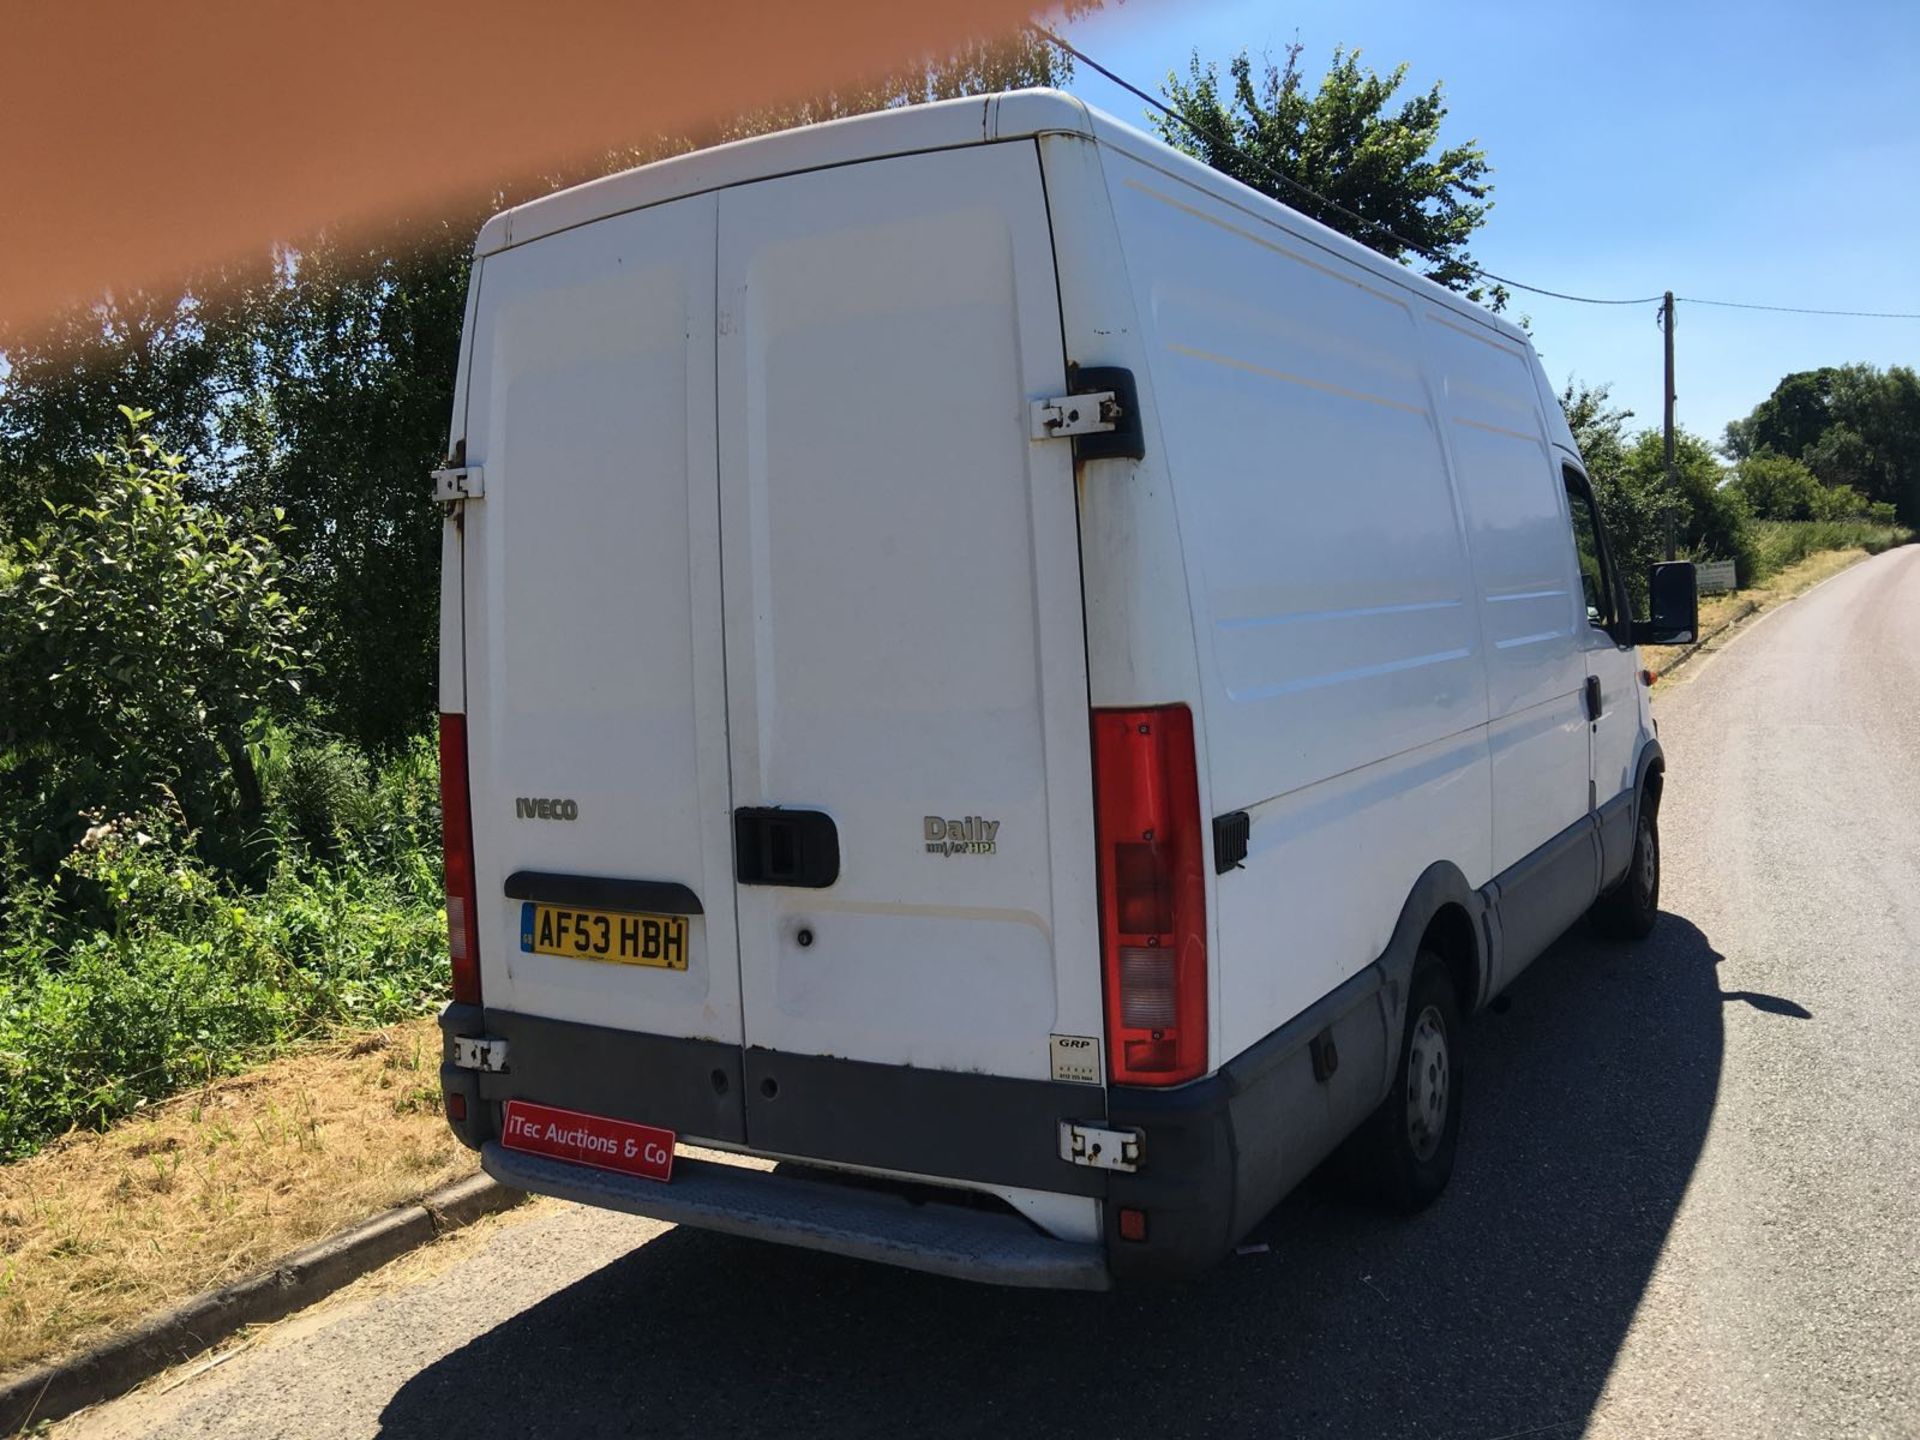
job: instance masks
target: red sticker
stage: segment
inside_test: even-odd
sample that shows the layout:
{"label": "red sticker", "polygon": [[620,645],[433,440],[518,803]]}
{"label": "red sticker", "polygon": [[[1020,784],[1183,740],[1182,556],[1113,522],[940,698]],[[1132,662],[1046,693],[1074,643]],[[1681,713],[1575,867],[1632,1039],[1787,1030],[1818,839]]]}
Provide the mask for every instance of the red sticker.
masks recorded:
{"label": "red sticker", "polygon": [[501,1144],[508,1148],[664,1182],[670,1179],[676,1134],[661,1128],[531,1103],[523,1100],[508,1101]]}

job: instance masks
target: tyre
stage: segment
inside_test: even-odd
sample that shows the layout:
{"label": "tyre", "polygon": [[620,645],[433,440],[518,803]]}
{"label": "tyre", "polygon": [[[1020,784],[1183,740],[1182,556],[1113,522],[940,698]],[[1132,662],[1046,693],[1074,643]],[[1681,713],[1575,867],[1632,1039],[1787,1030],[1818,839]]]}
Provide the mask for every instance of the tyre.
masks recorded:
{"label": "tyre", "polygon": [[1353,1174],[1368,1195],[1389,1208],[1409,1215],[1425,1208],[1443,1192],[1454,1166],[1462,1114],[1461,1011],[1447,967],[1434,952],[1421,950],[1413,972],[1394,1085],[1383,1102],[1354,1137]]}
{"label": "tyre", "polygon": [[1594,927],[1601,933],[1616,939],[1633,940],[1643,938],[1651,931],[1657,918],[1660,881],[1660,856],[1656,806],[1651,795],[1642,792],[1638,808],[1633,849],[1625,876],[1610,890],[1599,897],[1590,911]]}

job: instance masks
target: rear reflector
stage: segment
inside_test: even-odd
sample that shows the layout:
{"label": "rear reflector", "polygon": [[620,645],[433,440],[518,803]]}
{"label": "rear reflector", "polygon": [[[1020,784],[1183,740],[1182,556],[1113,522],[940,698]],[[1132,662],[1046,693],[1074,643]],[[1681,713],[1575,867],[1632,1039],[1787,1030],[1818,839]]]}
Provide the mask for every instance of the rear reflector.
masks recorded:
{"label": "rear reflector", "polygon": [[467,1104],[465,1095],[458,1092],[447,1092],[444,1097],[446,1114],[451,1121],[464,1122],[467,1118]]}
{"label": "rear reflector", "polygon": [[478,920],[470,811],[466,732],[463,714],[442,713],[439,718],[439,746],[445,888],[453,999],[458,1003],[481,1004],[478,944],[475,928]]}
{"label": "rear reflector", "polygon": [[1120,952],[1120,983],[1123,1025],[1129,1029],[1169,1029],[1177,1023],[1175,991],[1175,969],[1172,950],[1164,948],[1121,947]]}
{"label": "rear reflector", "polygon": [[1207,1050],[1207,969],[1204,870],[1192,717],[1185,705],[1093,713],[1096,823],[1109,1072],[1113,1083],[1162,1086],[1183,1083],[1205,1073]]}

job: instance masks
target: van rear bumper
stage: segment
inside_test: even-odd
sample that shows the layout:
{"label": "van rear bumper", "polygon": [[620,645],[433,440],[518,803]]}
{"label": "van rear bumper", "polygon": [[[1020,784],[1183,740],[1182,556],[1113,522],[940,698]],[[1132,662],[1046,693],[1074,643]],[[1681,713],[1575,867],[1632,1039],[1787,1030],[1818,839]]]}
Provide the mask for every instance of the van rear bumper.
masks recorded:
{"label": "van rear bumper", "polygon": [[1104,1247],[1053,1239],[1014,1215],[939,1203],[915,1203],[901,1195],[680,1156],[668,1184],[512,1151],[490,1141],[482,1149],[482,1168],[503,1185],[678,1224],[806,1248],[961,1279],[1028,1288],[1103,1290],[1111,1286]]}
{"label": "van rear bumper", "polygon": [[[1083,1086],[757,1050],[458,1005],[443,1010],[443,1088],[467,1102],[454,1130],[503,1184],[648,1216],[945,1274],[1008,1284],[1088,1288],[1189,1278],[1210,1268],[1380,1098],[1388,1024],[1380,1010],[1379,975],[1369,971],[1206,1079],[1170,1089]],[[1090,1197],[1103,1203],[1104,1246],[1056,1239],[1016,1217],[933,1202],[918,1208],[929,1225],[901,1228],[898,1197],[709,1162],[679,1161],[668,1185],[506,1151],[497,1144],[500,1110],[514,1098],[654,1125],[726,1147],[972,1189],[1008,1187]],[[1143,1163],[1132,1173],[1085,1168],[1059,1158],[1059,1128],[1063,1120],[1135,1129],[1143,1135]],[[453,1037],[484,1035],[508,1041],[507,1071],[484,1074],[452,1065]],[[1343,1058],[1337,1086],[1316,1080],[1307,1042],[1323,1030],[1336,1038]],[[1147,1239],[1123,1239],[1118,1226],[1122,1208],[1145,1211]],[[746,1094],[755,1096],[752,1136],[747,1135]],[[770,1081],[778,1099],[759,1105]]]}

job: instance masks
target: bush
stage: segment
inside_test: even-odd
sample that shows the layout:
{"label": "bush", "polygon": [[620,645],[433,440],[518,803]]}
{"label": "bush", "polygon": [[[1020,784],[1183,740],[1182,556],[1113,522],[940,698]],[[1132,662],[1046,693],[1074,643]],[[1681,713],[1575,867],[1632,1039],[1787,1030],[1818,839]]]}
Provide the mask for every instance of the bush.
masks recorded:
{"label": "bush", "polygon": [[127,424],[112,454],[100,454],[93,493],[87,504],[50,507],[39,533],[16,540],[0,572],[0,813],[45,875],[79,836],[88,807],[135,815],[159,807],[186,816],[216,852],[238,861],[259,819],[261,796],[249,746],[264,718],[292,704],[300,689],[302,616],[283,590],[283,567],[270,536],[237,525],[194,499],[183,462],[141,429],[148,412],[121,407]]}
{"label": "bush", "polygon": [[1663,436],[1649,429],[1597,461],[1589,460],[1590,472],[1615,557],[1626,578],[1636,611],[1643,611],[1647,598],[1647,573],[1652,564],[1664,559],[1668,508],[1673,512],[1676,548],[1681,555],[1698,559],[1733,559],[1741,582],[1750,583],[1755,563],[1750,532],[1751,515],[1738,488],[1725,482],[1722,468],[1704,441],[1683,432],[1676,439],[1675,491],[1670,495],[1666,483]]}
{"label": "bush", "polygon": [[1753,524],[1756,578],[1761,581],[1820,551],[1860,548],[1874,554],[1911,541],[1914,535],[1904,527],[1859,518],[1847,520],[1758,521]]}
{"label": "bush", "polygon": [[1797,460],[1768,451],[1763,451],[1740,460],[1734,484],[1756,518],[1764,520],[1805,520],[1824,517],[1822,507],[1829,504],[1824,488],[1814,474]]}
{"label": "bush", "polygon": [[1865,520],[1879,526],[1893,527],[1896,522],[1896,507],[1890,503],[1872,501],[1851,486],[1842,484],[1822,487],[1819,497],[1808,518],[1819,520]]}
{"label": "bush", "polygon": [[1739,487],[1730,483],[1707,442],[1683,431],[1675,437],[1675,486],[1669,494],[1662,432],[1646,429],[1629,438],[1626,426],[1633,413],[1612,406],[1608,386],[1584,386],[1570,380],[1560,399],[1595,492],[1614,558],[1626,581],[1635,613],[1644,613],[1648,595],[1648,572],[1653,564],[1665,558],[1668,515],[1671,510],[1677,552],[1698,559],[1733,559],[1742,583],[1750,581],[1755,563],[1750,532],[1751,511]]}
{"label": "bush", "polygon": [[1826,484],[1802,462],[1764,449],[1740,460],[1732,484],[1757,520],[1800,521],[1867,519],[1886,526],[1894,523],[1894,506],[1883,502],[1873,502],[1850,484]]}
{"label": "bush", "polygon": [[350,838],[363,832],[373,820],[370,768],[365,757],[344,740],[318,731],[281,731],[261,746],[267,807],[280,834],[321,855],[336,855]]}
{"label": "bush", "polygon": [[23,891],[9,885],[7,937],[0,951],[0,1160],[19,1157],[67,1128],[100,1126],[144,1103],[337,1027],[383,1024],[427,1010],[444,991],[445,922],[436,868],[426,861],[397,872],[347,856],[339,865],[315,865],[294,850],[281,859],[259,896],[241,895],[196,858],[191,836],[177,831],[166,817],[125,817],[96,825],[62,868],[95,900],[92,920],[59,920],[51,886],[29,878]]}

